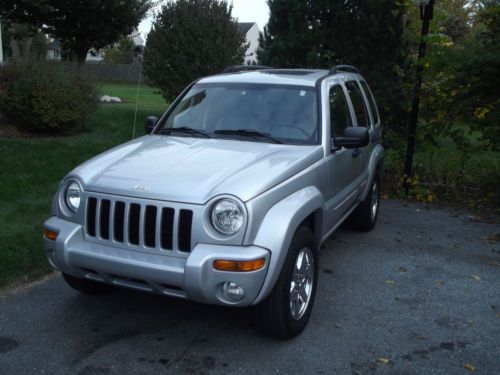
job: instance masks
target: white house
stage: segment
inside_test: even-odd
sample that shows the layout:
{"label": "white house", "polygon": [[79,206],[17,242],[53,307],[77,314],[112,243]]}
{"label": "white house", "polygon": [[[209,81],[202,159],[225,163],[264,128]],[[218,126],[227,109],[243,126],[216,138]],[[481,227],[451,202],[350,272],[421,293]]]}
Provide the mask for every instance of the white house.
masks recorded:
{"label": "white house", "polygon": [[257,23],[238,23],[239,28],[240,32],[246,36],[246,42],[250,44],[246,52],[245,57],[244,64],[252,64],[257,63],[257,54],[256,54],[259,43],[259,37],[260,31]]}
{"label": "white house", "polygon": [[[61,42],[57,39],[53,39],[47,44],[47,48],[46,59],[49,60],[61,60]],[[103,59],[103,55],[102,51],[98,50],[91,49],[87,54],[86,61],[98,62]]]}
{"label": "white house", "polygon": [[[61,60],[61,45],[59,40],[53,39],[47,46],[47,54],[46,56],[47,60]],[[103,60],[104,54],[102,50],[91,49],[87,54],[86,61],[89,62],[98,62]],[[140,47],[142,50],[144,47],[144,40],[136,28],[132,33],[127,37],[134,42],[134,47]]]}

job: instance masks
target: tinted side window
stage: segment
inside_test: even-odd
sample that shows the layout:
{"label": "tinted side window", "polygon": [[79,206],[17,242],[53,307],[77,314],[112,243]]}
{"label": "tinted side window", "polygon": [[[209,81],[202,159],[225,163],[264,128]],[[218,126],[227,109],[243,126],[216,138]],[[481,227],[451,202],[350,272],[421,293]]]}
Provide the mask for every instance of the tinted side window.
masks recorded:
{"label": "tinted side window", "polygon": [[330,120],[331,132],[332,136],[336,135],[338,136],[342,136],[346,127],[353,126],[353,124],[347,101],[342,88],[340,85],[334,85],[330,90],[329,100],[330,104]]}
{"label": "tinted side window", "polygon": [[362,93],[360,88],[358,84],[354,81],[346,82],[346,87],[352,102],[357,120],[358,122],[358,126],[370,127],[370,122],[369,117]]}
{"label": "tinted side window", "polygon": [[361,84],[363,88],[368,99],[372,114],[373,114],[374,122],[375,124],[379,123],[379,117],[376,105],[374,100],[373,95],[366,82],[362,80]]}

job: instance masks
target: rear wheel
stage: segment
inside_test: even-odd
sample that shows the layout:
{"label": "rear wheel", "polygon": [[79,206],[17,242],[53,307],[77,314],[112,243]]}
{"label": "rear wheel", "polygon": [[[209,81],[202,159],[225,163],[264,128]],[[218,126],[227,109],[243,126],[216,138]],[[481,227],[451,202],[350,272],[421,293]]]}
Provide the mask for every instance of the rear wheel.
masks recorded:
{"label": "rear wheel", "polygon": [[358,206],[348,219],[348,225],[354,229],[364,231],[369,231],[373,229],[376,223],[378,217],[380,202],[380,179],[377,174],[373,180],[373,181],[369,191],[366,197]]}
{"label": "rear wheel", "polygon": [[317,254],[312,233],[308,228],[302,227],[297,230],[293,239],[278,280],[270,295],[261,303],[254,308],[254,317],[257,327],[267,335],[283,339],[288,339],[296,336],[303,331],[308,322],[313,306],[317,282]]}
{"label": "rear wheel", "polygon": [[99,295],[108,293],[116,289],[112,286],[107,284],[101,283],[86,279],[76,277],[63,273],[63,277],[67,284],[74,289],[84,294]]}

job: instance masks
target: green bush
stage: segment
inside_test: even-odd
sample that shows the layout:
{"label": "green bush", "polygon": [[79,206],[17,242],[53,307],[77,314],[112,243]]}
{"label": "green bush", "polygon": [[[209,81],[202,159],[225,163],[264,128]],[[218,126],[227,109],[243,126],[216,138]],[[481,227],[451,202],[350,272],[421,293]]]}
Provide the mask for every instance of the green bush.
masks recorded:
{"label": "green bush", "polygon": [[98,105],[99,92],[95,83],[83,76],[81,72],[64,72],[55,64],[34,64],[30,65],[10,64],[0,68],[0,113],[7,123],[20,131],[38,134],[69,134],[74,133],[82,129],[90,113],[96,110]]}

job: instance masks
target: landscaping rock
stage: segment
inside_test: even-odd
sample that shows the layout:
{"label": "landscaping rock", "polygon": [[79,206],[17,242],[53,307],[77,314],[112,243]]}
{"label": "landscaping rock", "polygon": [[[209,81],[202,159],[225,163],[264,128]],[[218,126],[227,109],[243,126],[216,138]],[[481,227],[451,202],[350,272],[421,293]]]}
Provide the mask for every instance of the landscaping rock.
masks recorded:
{"label": "landscaping rock", "polygon": [[123,101],[118,97],[114,97],[106,95],[100,97],[100,101],[106,103],[120,103]]}

